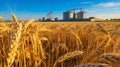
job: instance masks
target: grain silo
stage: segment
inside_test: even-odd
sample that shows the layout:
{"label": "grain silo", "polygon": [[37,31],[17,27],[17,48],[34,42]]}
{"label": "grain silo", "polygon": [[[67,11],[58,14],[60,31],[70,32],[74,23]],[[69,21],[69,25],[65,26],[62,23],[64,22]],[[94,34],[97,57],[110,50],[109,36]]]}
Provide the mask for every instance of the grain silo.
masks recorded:
{"label": "grain silo", "polygon": [[77,14],[77,18],[78,20],[83,19],[87,18],[86,17],[86,13],[82,11],[82,8],[81,11]]}
{"label": "grain silo", "polygon": [[77,14],[75,14],[75,19],[77,19]]}
{"label": "grain silo", "polygon": [[63,20],[65,21],[69,21],[73,19],[74,17],[74,13],[69,11],[67,11],[63,13]]}

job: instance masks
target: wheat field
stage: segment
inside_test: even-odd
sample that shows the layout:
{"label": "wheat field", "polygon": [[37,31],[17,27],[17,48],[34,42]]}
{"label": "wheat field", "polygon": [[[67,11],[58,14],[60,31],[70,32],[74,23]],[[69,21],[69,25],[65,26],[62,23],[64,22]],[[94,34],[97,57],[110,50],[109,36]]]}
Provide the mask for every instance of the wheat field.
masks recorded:
{"label": "wheat field", "polygon": [[18,22],[18,21],[14,14],[12,17],[13,17],[14,22],[9,23],[3,22],[0,23],[0,67],[120,67],[120,23],[118,22],[82,22],[84,23],[78,22],[50,22],[52,23],[48,22],[44,23],[45,22],[34,22],[34,19],[32,19],[27,22],[21,21],[23,22]]}

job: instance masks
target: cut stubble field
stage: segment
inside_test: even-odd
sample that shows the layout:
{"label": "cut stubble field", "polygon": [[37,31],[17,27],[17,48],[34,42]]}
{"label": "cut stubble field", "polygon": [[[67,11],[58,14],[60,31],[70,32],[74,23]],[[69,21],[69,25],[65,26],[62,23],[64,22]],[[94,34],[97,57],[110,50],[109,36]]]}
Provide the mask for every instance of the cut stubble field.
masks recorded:
{"label": "cut stubble field", "polygon": [[16,18],[13,17],[14,22],[9,23],[1,22],[0,25],[0,67],[120,67],[120,22],[73,22],[45,22],[34,22],[34,20],[31,20],[25,23],[23,22],[25,21],[19,22],[18,22]]}

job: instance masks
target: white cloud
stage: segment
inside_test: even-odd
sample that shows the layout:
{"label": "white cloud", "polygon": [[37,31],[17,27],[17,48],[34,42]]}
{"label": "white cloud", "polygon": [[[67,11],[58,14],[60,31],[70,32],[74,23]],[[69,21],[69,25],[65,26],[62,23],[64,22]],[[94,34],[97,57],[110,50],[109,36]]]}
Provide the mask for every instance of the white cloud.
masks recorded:
{"label": "white cloud", "polygon": [[81,4],[93,4],[93,2],[81,2]]}
{"label": "white cloud", "polygon": [[120,1],[119,3],[115,2],[108,2],[106,3],[101,3],[97,4],[97,6],[102,7],[111,7],[116,6],[120,6]]}

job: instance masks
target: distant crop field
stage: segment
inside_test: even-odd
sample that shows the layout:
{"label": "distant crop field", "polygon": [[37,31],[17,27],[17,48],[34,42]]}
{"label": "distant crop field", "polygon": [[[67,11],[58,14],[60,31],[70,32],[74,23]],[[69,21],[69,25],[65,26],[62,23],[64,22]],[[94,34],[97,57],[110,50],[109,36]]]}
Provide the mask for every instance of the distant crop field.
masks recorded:
{"label": "distant crop field", "polygon": [[120,22],[82,22],[56,22],[45,22],[47,23],[39,22],[35,22],[32,20],[29,21],[25,23],[23,22],[19,22],[15,19],[13,17],[14,21],[15,22],[9,23],[1,22],[0,25],[0,67],[120,67]]}

